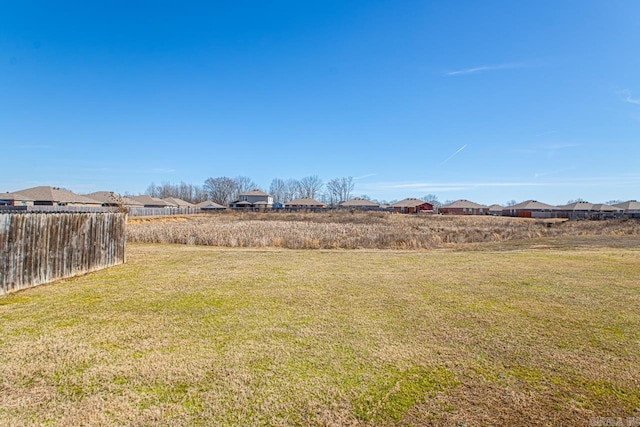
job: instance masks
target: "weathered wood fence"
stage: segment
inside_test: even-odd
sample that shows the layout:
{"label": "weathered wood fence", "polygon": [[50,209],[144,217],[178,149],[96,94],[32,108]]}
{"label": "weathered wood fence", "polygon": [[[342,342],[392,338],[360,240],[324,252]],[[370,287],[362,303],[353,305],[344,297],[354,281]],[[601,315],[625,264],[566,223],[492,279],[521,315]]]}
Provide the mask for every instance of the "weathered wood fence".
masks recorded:
{"label": "weathered wood fence", "polygon": [[0,294],[6,293],[97,270],[125,262],[125,237],[126,213],[18,213],[16,214],[0,214]]}
{"label": "weathered wood fence", "polygon": [[202,213],[203,211],[198,208],[187,208],[189,207],[181,208],[137,208],[129,208],[128,211],[129,216],[133,217],[136,216],[161,216],[184,215],[188,215]]}

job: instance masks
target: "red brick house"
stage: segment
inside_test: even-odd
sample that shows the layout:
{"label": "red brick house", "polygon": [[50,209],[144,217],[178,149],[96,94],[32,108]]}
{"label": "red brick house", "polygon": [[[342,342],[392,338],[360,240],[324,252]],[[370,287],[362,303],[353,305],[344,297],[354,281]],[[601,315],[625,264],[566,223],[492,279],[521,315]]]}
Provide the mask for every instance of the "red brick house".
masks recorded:
{"label": "red brick house", "polygon": [[489,207],[482,205],[463,199],[451,203],[447,205],[442,206],[438,208],[438,212],[442,214],[449,215],[487,215],[489,211]]}
{"label": "red brick house", "polygon": [[394,212],[399,213],[408,213],[410,214],[424,212],[433,212],[434,206],[429,203],[416,198],[407,198],[392,205]]}
{"label": "red brick house", "polygon": [[323,203],[311,198],[300,198],[288,202],[284,204],[285,208],[302,209],[315,209],[326,208],[326,204]]}

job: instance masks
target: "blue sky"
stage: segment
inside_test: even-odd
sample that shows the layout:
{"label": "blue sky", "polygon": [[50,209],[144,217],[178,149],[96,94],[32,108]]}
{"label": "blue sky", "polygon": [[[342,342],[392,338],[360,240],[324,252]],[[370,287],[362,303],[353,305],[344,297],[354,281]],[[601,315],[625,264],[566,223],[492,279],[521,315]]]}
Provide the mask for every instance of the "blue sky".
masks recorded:
{"label": "blue sky", "polygon": [[23,1],[0,3],[0,192],[39,185],[61,186],[80,193],[102,190],[142,193],[151,182],[184,182],[202,184],[207,177],[245,175],[266,189],[273,178],[299,178],[315,174],[324,180],[353,175],[356,183],[355,193],[386,200],[435,194],[441,200],[464,198],[487,204],[534,199],[557,205],[579,197],[592,202],[640,198],[640,3],[636,1],[389,1],[67,2]]}

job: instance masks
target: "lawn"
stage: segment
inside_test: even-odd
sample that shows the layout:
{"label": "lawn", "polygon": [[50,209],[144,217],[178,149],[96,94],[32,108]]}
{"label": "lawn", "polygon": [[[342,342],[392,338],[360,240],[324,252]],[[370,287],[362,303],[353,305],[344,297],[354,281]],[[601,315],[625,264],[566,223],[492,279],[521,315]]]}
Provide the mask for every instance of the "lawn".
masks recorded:
{"label": "lawn", "polygon": [[126,265],[0,297],[0,424],[5,425],[458,425],[587,425],[605,417],[640,417],[640,251],[635,241],[615,248],[549,240],[540,245],[484,246],[460,251],[324,250],[248,249],[142,244],[129,244]]}

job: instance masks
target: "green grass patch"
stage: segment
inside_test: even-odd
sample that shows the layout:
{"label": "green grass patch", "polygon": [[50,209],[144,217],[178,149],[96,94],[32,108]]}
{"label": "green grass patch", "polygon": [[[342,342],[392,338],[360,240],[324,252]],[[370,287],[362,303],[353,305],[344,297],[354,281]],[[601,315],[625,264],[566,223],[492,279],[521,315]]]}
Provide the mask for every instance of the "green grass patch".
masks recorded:
{"label": "green grass patch", "polygon": [[633,416],[640,405],[636,376],[640,369],[640,251],[636,248],[565,248],[558,242],[559,249],[538,249],[413,252],[407,251],[242,250],[170,245],[129,245],[127,264],[0,298],[0,425],[78,425],[420,425],[518,425],[524,419],[534,424],[586,424],[594,416]]}
{"label": "green grass patch", "polygon": [[394,367],[387,367],[381,370],[381,374],[374,383],[370,384],[366,392],[353,402],[354,412],[357,418],[363,421],[376,423],[392,421],[400,421],[405,414],[418,403],[424,401],[435,391],[443,391],[458,384],[455,378],[455,374],[445,368],[441,368],[429,370],[418,367],[414,367],[404,370],[400,370]]}

